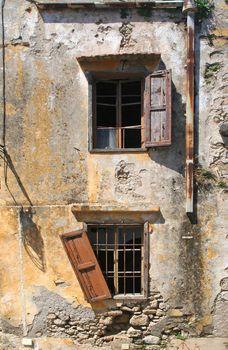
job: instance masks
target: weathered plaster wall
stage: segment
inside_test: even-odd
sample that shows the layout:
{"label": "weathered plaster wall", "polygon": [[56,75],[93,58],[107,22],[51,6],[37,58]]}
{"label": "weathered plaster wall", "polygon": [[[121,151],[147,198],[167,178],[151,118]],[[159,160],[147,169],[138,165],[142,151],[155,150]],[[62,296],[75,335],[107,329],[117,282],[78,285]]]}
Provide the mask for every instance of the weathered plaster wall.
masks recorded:
{"label": "weathered plaster wall", "polygon": [[[137,9],[125,11],[108,9],[86,10],[37,10],[36,6],[25,1],[6,0],[5,11],[6,114],[6,139],[8,170],[7,175],[1,162],[1,226],[1,312],[3,332],[22,335],[23,331],[33,337],[48,336],[70,337],[86,342],[86,333],[94,334],[95,328],[102,331],[94,337],[98,345],[102,344],[100,337],[115,334],[123,330],[121,341],[149,335],[162,336],[164,341],[170,333],[183,331],[187,334],[211,334],[228,337],[226,320],[227,300],[227,206],[227,193],[220,183],[227,180],[227,145],[219,133],[219,127],[226,118],[227,76],[225,63],[227,50],[224,15],[227,5],[222,1],[217,1],[215,11],[216,28],[213,32],[213,46],[209,43],[208,32],[211,24],[207,20],[197,31],[196,50],[197,54],[196,77],[197,92],[196,121],[197,153],[203,168],[211,168],[217,179],[207,179],[198,172],[198,213],[197,222],[188,218],[185,212],[184,177],[185,133],[185,66],[186,60],[185,21],[180,11],[153,10],[148,17],[143,17]],[[171,147],[142,153],[92,154],[88,152],[88,82],[76,58],[82,55],[137,53],[141,52],[159,53],[164,66],[172,70],[173,90],[173,142]],[[59,234],[81,226],[71,209],[73,203],[79,204],[130,207],[136,209],[160,206],[160,213],[151,220],[153,231],[150,238],[150,280],[151,300],[145,304],[118,305],[114,302],[107,302],[94,305],[87,304],[60,242]],[[205,79],[206,66],[219,62],[219,67],[209,78]],[[141,320],[137,325],[129,319],[136,316]],[[117,314],[103,314],[112,311]]]}

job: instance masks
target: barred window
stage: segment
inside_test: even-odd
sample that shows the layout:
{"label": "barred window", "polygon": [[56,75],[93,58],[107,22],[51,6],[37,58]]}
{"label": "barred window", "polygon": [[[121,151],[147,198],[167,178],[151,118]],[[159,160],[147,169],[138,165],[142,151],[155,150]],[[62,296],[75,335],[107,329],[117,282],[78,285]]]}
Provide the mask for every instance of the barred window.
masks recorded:
{"label": "barred window", "polygon": [[84,292],[86,299],[90,302],[94,302],[112,298],[147,298],[148,294],[148,243],[149,223],[142,225],[89,225],[83,229],[65,233],[60,236],[64,247],[73,269]]}
{"label": "barred window", "polygon": [[144,277],[144,260],[145,256],[144,243],[144,232],[143,225],[105,225],[103,226],[98,225],[94,226],[88,226],[88,237],[106,281],[112,295],[116,295],[121,294],[125,295],[129,294],[138,295],[143,295],[145,290]]}

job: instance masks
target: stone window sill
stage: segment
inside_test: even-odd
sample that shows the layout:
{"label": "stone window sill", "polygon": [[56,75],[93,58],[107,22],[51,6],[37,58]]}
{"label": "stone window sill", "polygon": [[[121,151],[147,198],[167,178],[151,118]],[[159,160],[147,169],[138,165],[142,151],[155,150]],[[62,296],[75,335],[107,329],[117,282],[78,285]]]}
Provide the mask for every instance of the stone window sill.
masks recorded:
{"label": "stone window sill", "polygon": [[97,153],[95,154],[100,153],[126,153],[143,152],[141,153],[146,152],[148,152],[148,149],[146,148],[120,148],[116,149],[94,149],[90,150],[90,153]]}
{"label": "stone window sill", "polygon": [[116,300],[139,300],[144,301],[148,299],[143,295],[139,294],[137,294],[139,295],[135,294],[136,295],[130,294],[120,294],[113,296],[113,299]]}

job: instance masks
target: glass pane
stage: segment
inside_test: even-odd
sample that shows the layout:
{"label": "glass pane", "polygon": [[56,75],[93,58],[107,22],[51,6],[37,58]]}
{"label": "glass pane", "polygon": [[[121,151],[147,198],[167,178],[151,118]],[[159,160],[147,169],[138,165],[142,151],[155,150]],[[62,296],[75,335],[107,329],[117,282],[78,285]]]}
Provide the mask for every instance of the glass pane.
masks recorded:
{"label": "glass pane", "polygon": [[119,294],[124,294],[125,293],[124,286],[124,278],[123,277],[119,277],[118,280],[119,290]]}
{"label": "glass pane", "polygon": [[99,250],[98,253],[98,259],[100,267],[104,275],[106,272],[106,255],[105,251],[101,250],[103,251]]}
{"label": "glass pane", "polygon": [[117,84],[113,82],[98,82],[96,85],[96,90],[97,96],[105,96],[116,95]]}
{"label": "glass pane", "polygon": [[141,103],[141,95],[126,95],[122,96],[122,104],[131,103]]}
{"label": "glass pane", "polygon": [[110,226],[103,226],[105,227],[101,227],[98,229],[99,235],[99,244],[101,244],[114,245],[115,241],[114,232],[114,228]]}
{"label": "glass pane", "polygon": [[141,125],[141,104],[136,104],[138,105],[134,105],[122,106],[122,125],[120,126],[130,126]]}
{"label": "glass pane", "polygon": [[133,264],[134,266],[133,261],[133,251],[131,250],[132,251],[127,251],[125,252],[126,256],[125,272],[126,271],[133,271],[134,267]]}
{"label": "glass pane", "polygon": [[125,95],[141,95],[141,82],[140,80],[138,81],[134,81],[122,82],[121,86],[122,90],[122,96]]}
{"label": "glass pane", "polygon": [[107,129],[98,129],[96,132],[96,148],[103,149],[110,149],[117,148],[116,140],[116,136],[117,130],[114,128],[109,128]]}
{"label": "glass pane", "polygon": [[104,228],[99,228],[98,231],[98,244],[105,244],[106,242],[106,229]]}
{"label": "glass pane", "polygon": [[113,106],[97,105],[97,126],[100,127],[116,127],[116,108],[117,107]]}
{"label": "glass pane", "polygon": [[97,233],[97,228],[95,227],[88,226],[88,233],[87,231],[88,237],[89,239],[92,246],[93,246],[93,244],[97,243],[97,238],[96,231]]}
{"label": "glass pane", "polygon": [[118,271],[120,272],[124,272],[124,251],[118,251]]}
{"label": "glass pane", "polygon": [[139,129],[124,129],[122,130],[124,141],[124,148],[140,148],[141,146],[141,128]]}
{"label": "glass pane", "polygon": [[141,261],[141,250],[137,251],[135,251],[135,271],[140,272],[141,272],[141,264],[142,266]]}
{"label": "glass pane", "polygon": [[113,277],[109,277],[107,278],[107,282],[110,292],[112,293],[110,294],[115,294],[114,279]]}
{"label": "glass pane", "polygon": [[108,274],[109,276],[111,272],[114,272],[114,249],[113,251],[109,250],[108,249],[107,258],[107,268],[109,273]]}
{"label": "glass pane", "polygon": [[126,278],[126,293],[133,293],[133,278]]}
{"label": "glass pane", "polygon": [[142,234],[143,232],[142,227],[138,226],[134,226],[128,227],[130,226],[123,227],[125,226],[120,226],[118,229],[118,238],[119,246],[124,244],[124,233],[125,235],[125,244],[131,244],[131,246],[134,242],[133,241],[133,235],[134,233],[135,240],[135,244],[141,244]]}
{"label": "glass pane", "polygon": [[141,277],[136,277],[135,280],[135,293],[141,293]]}

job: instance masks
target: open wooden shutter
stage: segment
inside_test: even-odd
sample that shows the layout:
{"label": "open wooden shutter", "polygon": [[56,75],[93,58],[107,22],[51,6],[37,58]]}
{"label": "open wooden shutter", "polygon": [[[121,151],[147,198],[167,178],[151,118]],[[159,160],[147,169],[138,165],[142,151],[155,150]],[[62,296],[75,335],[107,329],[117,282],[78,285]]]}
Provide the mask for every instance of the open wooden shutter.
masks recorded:
{"label": "open wooden shutter", "polygon": [[158,71],[151,74],[146,77],[145,90],[144,102],[145,116],[145,146],[147,147],[166,146],[171,144],[171,117],[172,113],[171,94],[171,71],[163,70],[165,71]]}
{"label": "open wooden shutter", "polygon": [[85,230],[80,230],[76,231],[61,234],[61,239],[69,259],[76,275],[88,301],[93,302],[106,299],[111,298],[111,295],[101,270],[87,236]]}

